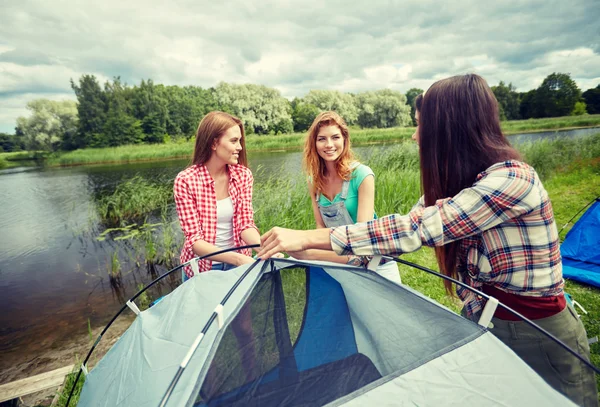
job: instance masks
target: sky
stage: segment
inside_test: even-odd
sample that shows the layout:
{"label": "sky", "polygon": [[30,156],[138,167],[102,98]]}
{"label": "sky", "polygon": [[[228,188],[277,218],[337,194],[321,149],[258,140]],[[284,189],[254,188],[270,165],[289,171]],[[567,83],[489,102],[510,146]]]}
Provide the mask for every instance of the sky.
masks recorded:
{"label": "sky", "polygon": [[28,115],[27,102],[41,97],[55,100],[76,99],[69,83],[84,74],[93,74],[102,82],[117,76],[130,85],[137,85],[143,78],[167,85],[215,86],[220,82],[260,84],[276,88],[287,98],[302,97],[311,89],[332,89],[344,92],[356,92],[386,88],[404,92],[413,87],[427,89],[434,81],[453,75],[474,72],[483,76],[492,87],[502,81],[525,91],[538,87],[546,76],[554,72],[570,73],[582,91],[600,85],[600,2],[596,0],[506,0],[494,2],[475,0],[433,1],[426,0],[280,1],[203,1],[107,0],[92,2],[69,0],[2,0],[0,18],[0,132],[14,133],[16,117]]}

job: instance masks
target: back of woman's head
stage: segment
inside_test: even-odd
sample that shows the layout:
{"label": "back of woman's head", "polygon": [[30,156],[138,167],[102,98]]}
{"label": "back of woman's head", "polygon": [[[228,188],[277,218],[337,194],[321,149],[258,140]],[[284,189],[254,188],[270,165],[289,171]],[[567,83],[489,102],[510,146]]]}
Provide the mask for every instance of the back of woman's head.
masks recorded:
{"label": "back of woman's head", "polygon": [[[434,83],[423,96],[419,110],[419,137],[421,177],[425,203],[428,206],[435,204],[436,200],[452,197],[475,182],[478,174],[497,162],[514,159],[520,159],[518,152],[512,148],[501,131],[497,101],[484,79],[477,75],[470,74],[448,78]],[[460,242],[456,241],[435,249],[438,264],[442,273],[446,275],[456,277],[456,263]],[[443,281],[447,292],[451,293],[451,282]]]}
{"label": "back of woman's head", "polygon": [[305,171],[312,179],[313,184],[316,189],[322,191],[324,184],[324,178],[326,171],[325,161],[318,154],[316,146],[317,138],[321,129],[328,126],[336,126],[340,129],[344,142],[344,147],[339,157],[336,162],[336,173],[343,179],[348,180],[352,172],[350,165],[354,160],[354,156],[351,147],[348,126],[342,117],[337,113],[333,111],[326,111],[317,115],[308,131],[304,146],[303,165]]}
{"label": "back of woman's head", "polygon": [[427,91],[420,102],[419,115],[420,119],[419,133],[422,185],[427,206],[433,204],[435,200],[453,196],[463,189],[473,184],[478,174],[495,163],[507,160],[520,158],[518,152],[512,148],[502,132],[500,125],[498,105],[493,93],[483,78],[474,74],[468,74],[448,78],[434,83]]}
{"label": "back of woman's head", "polygon": [[227,113],[219,111],[213,111],[204,116],[199,125],[196,134],[195,146],[192,160],[192,164],[205,164],[210,158],[213,151],[212,147],[226,131],[235,126],[239,126],[242,137],[240,141],[243,150],[239,154],[238,164],[248,167],[245,143],[245,135],[243,123],[240,119]]}

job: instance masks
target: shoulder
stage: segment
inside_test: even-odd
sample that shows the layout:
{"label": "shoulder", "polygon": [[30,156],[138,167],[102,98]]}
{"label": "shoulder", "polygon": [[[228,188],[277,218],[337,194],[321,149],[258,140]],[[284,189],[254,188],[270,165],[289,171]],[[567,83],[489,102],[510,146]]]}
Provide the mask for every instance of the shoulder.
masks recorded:
{"label": "shoulder", "polygon": [[181,171],[177,175],[175,179],[175,185],[187,184],[194,180],[199,181],[201,176],[200,172],[197,165],[192,165]]}
{"label": "shoulder", "polygon": [[351,178],[351,182],[357,186],[358,186],[363,182],[365,178],[371,175],[374,176],[374,173],[371,168],[366,165],[362,164],[359,163],[353,171],[352,174]]}
{"label": "shoulder", "polygon": [[514,160],[509,160],[494,164],[485,170],[478,174],[476,182],[486,179],[495,179],[502,180],[500,179],[530,182],[531,184],[539,182],[539,178],[534,168],[525,162]]}
{"label": "shoulder", "polygon": [[238,180],[242,183],[253,182],[253,176],[252,171],[248,168],[242,165],[237,165],[230,165],[229,167],[230,173],[234,178]]}

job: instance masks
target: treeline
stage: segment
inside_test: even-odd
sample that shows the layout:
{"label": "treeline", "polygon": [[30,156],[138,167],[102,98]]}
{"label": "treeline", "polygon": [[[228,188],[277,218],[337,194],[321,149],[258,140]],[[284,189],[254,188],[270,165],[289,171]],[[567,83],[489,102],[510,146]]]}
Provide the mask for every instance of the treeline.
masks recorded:
{"label": "treeline", "polygon": [[[248,84],[241,85],[222,83],[213,88],[167,86],[156,84],[151,80],[142,80],[139,85],[129,86],[116,78],[101,85],[94,75],[84,75],[76,82],[70,83],[78,101],[52,101],[45,99],[33,100],[27,104],[31,116],[18,118],[14,136],[0,133],[0,151],[36,150],[51,151],[145,143],[161,143],[188,139],[193,136],[200,119],[209,111],[222,110],[240,117],[244,123],[248,134],[280,134],[306,131],[319,111],[334,110],[341,114],[349,124],[367,128],[382,128],[414,125],[414,98],[423,91],[414,87],[405,94],[388,89],[351,94],[332,90],[312,90],[302,98],[296,98],[290,102],[275,89],[260,85]],[[518,93],[512,84],[501,83],[492,87],[500,106],[500,113],[503,120],[600,113],[600,86],[582,93],[568,74],[554,73],[547,77],[539,88],[525,93]]]}

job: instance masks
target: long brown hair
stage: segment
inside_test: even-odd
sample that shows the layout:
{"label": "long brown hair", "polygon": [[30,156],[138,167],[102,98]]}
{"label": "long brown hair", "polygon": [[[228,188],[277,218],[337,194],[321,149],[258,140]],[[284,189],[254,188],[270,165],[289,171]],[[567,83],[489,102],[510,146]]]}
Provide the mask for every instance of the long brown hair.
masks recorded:
{"label": "long brown hair", "polygon": [[[483,78],[473,73],[449,78],[434,83],[427,91],[423,97],[419,113],[419,143],[421,174],[421,182],[426,206],[434,205],[437,200],[452,197],[475,182],[478,174],[496,163],[507,160],[520,160],[520,155],[510,144],[501,131],[498,104],[491,90]],[[456,264],[460,240],[435,248],[438,264],[443,274],[453,277],[457,276]],[[450,282],[444,281],[447,292],[452,293]]]}
{"label": "long brown hair", "polygon": [[316,148],[316,142],[320,129],[323,127],[335,125],[340,129],[344,140],[344,147],[340,156],[336,161],[335,166],[337,175],[344,180],[349,180],[352,172],[351,164],[355,159],[351,147],[348,126],[342,117],[334,111],[327,111],[319,114],[314,120],[307,134],[304,147],[303,163],[303,167],[306,173],[312,180],[314,191],[323,191],[325,183],[326,167],[324,160],[319,155]]}
{"label": "long brown hair", "polygon": [[207,162],[210,158],[213,152],[212,147],[215,142],[228,130],[234,126],[239,126],[241,133],[241,138],[240,142],[242,149],[239,154],[238,163],[248,168],[248,166],[245,143],[245,135],[243,123],[240,119],[227,113],[219,111],[213,111],[204,116],[199,125],[196,134],[196,139],[192,161],[192,165],[196,164],[201,165]]}

